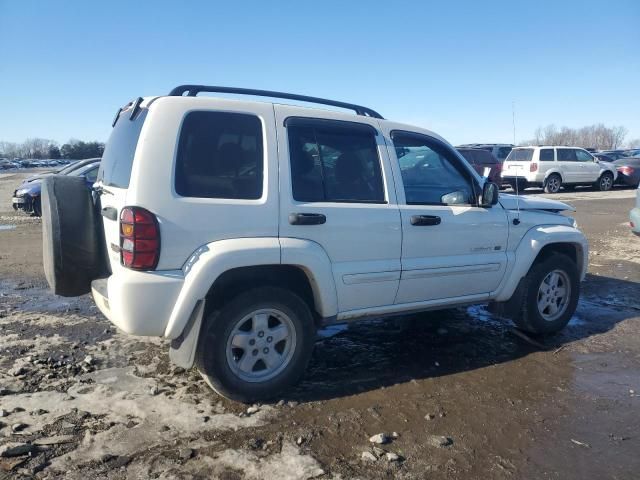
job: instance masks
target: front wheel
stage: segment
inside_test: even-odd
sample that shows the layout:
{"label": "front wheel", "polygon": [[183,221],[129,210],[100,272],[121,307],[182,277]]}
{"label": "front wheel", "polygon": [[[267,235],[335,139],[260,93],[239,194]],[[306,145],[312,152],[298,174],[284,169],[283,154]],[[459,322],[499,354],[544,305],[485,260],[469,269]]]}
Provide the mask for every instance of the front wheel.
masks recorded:
{"label": "front wheel", "polygon": [[522,307],[520,313],[513,319],[517,326],[523,330],[536,334],[554,333],[565,327],[575,312],[579,297],[580,284],[577,267],[571,259],[562,254],[554,253],[543,260],[537,262],[532,266],[524,280],[525,284]]}
{"label": "front wheel", "polygon": [[288,290],[276,287],[260,287],[242,293],[213,313],[205,320],[200,336],[196,366],[206,382],[219,394],[236,401],[249,402],[273,398],[280,392],[298,381],[304,373],[312,352],[315,339],[315,327],[309,307],[299,296]]}
{"label": "front wheel", "polygon": [[597,188],[601,191],[607,191],[611,189],[613,185],[614,180],[613,178],[613,174],[609,172],[606,172],[602,174],[597,183]]}

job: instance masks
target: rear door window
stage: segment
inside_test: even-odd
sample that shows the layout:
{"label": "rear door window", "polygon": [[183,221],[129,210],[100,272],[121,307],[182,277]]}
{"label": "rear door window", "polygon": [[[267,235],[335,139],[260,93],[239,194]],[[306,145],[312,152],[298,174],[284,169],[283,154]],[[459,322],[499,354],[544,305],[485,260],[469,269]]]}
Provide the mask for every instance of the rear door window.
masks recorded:
{"label": "rear door window", "polygon": [[143,108],[132,120],[129,119],[130,111],[128,110],[122,112],[113,129],[105,148],[98,177],[105,185],[121,188],[128,188],[136,149],[142,127],[146,118],[148,110]]}
{"label": "rear door window", "polygon": [[385,199],[382,175],[375,130],[364,125],[350,126],[348,121],[342,126],[338,122],[324,123],[320,121],[315,125],[311,123],[287,126],[288,135],[293,198],[297,201],[310,202],[344,202],[367,203],[384,203]]}
{"label": "rear door window", "polygon": [[574,162],[577,161],[576,153],[576,149],[564,148],[559,148],[561,149],[557,149],[557,161],[570,161]]}
{"label": "rear door window", "polygon": [[506,159],[506,161],[511,161],[518,162],[516,161],[525,162],[531,162],[533,155],[533,149],[527,148],[521,149],[513,149],[509,154]]}
{"label": "rear door window", "polygon": [[540,149],[540,151],[539,156],[540,154],[539,160],[542,162],[554,161],[554,149],[548,148],[542,148],[544,149]]}
{"label": "rear door window", "polygon": [[258,199],[262,197],[264,160],[262,134],[262,124],[258,116],[247,114],[205,111],[194,111],[186,115],[180,134],[176,164],[175,187],[177,195],[187,197],[238,199]]}

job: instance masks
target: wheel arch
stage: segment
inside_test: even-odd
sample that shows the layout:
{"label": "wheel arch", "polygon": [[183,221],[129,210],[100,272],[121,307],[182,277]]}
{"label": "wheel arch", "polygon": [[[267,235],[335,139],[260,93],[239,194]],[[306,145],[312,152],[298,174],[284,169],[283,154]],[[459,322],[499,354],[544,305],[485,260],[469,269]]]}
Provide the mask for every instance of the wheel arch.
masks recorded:
{"label": "wheel arch", "polygon": [[559,168],[552,168],[546,172],[543,180],[543,184],[551,175],[556,174],[561,177],[560,178],[562,183],[566,183],[562,172]]}
{"label": "wheel arch", "polygon": [[532,228],[523,238],[516,249],[514,259],[514,265],[507,274],[498,294],[493,299],[498,302],[503,302],[509,300],[515,291],[520,281],[529,271],[536,262],[547,257],[553,253],[561,253],[566,255],[575,262],[580,276],[580,280],[584,279],[588,264],[588,243],[581,231],[569,226],[557,225],[541,226]]}

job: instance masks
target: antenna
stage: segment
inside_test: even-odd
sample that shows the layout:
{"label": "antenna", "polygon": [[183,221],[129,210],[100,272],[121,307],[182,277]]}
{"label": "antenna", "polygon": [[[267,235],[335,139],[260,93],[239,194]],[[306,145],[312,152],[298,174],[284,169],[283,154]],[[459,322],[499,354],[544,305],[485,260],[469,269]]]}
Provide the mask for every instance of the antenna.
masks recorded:
{"label": "antenna", "polygon": [[516,180],[515,184],[516,188],[516,197],[517,213],[517,217],[513,220],[513,224],[515,225],[519,225],[520,223],[520,217],[519,196],[519,183],[518,172],[520,168],[519,166],[515,167],[514,166],[516,173]]}
{"label": "antenna", "polygon": [[513,144],[516,145],[516,132],[515,113],[515,100],[513,100],[512,103],[512,113],[513,133]]}

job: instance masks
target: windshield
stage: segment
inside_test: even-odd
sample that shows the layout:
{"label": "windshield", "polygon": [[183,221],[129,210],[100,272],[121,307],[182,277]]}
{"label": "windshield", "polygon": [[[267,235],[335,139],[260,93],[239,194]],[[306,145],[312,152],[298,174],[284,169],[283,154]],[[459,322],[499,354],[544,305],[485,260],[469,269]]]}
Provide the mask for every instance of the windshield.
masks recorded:
{"label": "windshield", "polygon": [[129,119],[130,113],[130,109],[122,112],[113,129],[110,137],[105,147],[98,177],[98,181],[102,181],[104,185],[128,189],[136,149],[141,130],[147,115],[148,110],[144,109],[132,120]]}
{"label": "windshield", "polygon": [[509,154],[506,159],[506,161],[516,161],[531,162],[533,155],[533,149],[529,148],[525,148],[521,149],[513,149]]}

